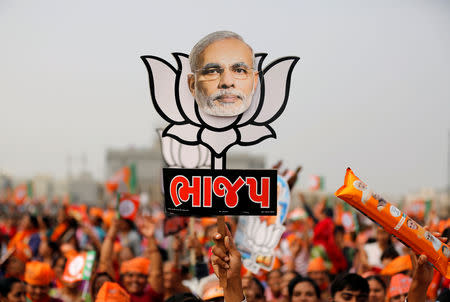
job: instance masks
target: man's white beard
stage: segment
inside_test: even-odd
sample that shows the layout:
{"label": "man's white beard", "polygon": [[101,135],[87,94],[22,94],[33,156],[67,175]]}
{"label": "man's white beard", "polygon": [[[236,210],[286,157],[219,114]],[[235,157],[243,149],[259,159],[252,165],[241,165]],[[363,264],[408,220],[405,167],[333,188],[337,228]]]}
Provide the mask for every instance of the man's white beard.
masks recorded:
{"label": "man's white beard", "polygon": [[[196,100],[199,106],[200,110],[207,114],[215,116],[235,116],[240,114],[246,111],[249,107],[251,103],[253,96],[254,92],[252,87],[252,92],[246,96],[240,91],[232,88],[228,89],[222,89],[215,93],[209,96],[205,96],[196,86],[195,90]],[[234,95],[238,97],[238,101],[231,103],[221,102],[219,98],[224,95]]]}

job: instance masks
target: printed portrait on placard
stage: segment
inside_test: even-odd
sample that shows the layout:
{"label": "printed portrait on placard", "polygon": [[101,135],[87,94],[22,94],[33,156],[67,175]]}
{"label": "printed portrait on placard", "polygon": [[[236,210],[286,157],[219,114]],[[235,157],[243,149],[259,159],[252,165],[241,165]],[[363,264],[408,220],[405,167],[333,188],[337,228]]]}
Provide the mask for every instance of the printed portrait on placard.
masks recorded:
{"label": "printed portrait on placard", "polygon": [[251,104],[256,87],[258,84],[258,72],[256,69],[253,49],[238,34],[228,31],[218,31],[210,34],[201,39],[193,48],[189,56],[189,61],[192,73],[188,75],[188,83],[189,89],[199,108],[203,112],[210,115],[224,117],[236,116],[245,112]]}

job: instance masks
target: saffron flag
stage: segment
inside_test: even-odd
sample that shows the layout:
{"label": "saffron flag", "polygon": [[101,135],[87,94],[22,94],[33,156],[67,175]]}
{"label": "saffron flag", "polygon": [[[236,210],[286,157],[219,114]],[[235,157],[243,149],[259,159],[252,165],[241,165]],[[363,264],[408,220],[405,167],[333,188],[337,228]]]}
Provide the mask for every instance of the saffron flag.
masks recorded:
{"label": "saffron flag", "polygon": [[323,177],[316,175],[311,175],[309,181],[309,187],[310,191],[314,191],[323,190],[324,188],[324,177]]}
{"label": "saffron flag", "polygon": [[120,183],[125,183],[128,187],[129,191],[133,194],[137,193],[136,192],[137,180],[136,172],[136,168],[135,164],[131,164],[131,165],[123,167],[116,172],[106,183],[106,187],[108,191],[113,192],[117,191]]}
{"label": "saffron flag", "polygon": [[87,208],[87,206],[85,205],[71,205],[67,207],[67,214],[72,217],[76,219],[78,221],[88,221]]}
{"label": "saffron flag", "polygon": [[32,198],[33,193],[32,186],[31,182],[27,182],[29,183],[22,184],[16,187],[14,191],[13,198],[16,204],[19,205],[23,204],[26,198],[28,197]]}

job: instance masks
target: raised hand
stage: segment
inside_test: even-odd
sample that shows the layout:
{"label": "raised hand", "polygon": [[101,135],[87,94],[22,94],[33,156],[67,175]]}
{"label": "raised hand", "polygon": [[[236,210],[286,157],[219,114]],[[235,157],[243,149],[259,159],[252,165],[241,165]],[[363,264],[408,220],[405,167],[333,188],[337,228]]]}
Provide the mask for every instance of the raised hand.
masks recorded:
{"label": "raised hand", "polygon": [[154,236],[155,230],[156,228],[155,223],[151,217],[144,217],[142,224],[140,228],[140,231],[143,236],[147,238],[150,238]]}
{"label": "raised hand", "polygon": [[211,259],[212,265],[215,273],[219,278],[219,268],[226,270],[226,279],[235,278],[240,278],[240,274],[242,265],[240,252],[237,249],[234,242],[230,232],[227,227],[227,233],[224,239],[224,250],[217,245],[218,240],[222,240],[222,236],[220,233],[216,233],[213,237],[214,241],[216,245],[213,246]]}

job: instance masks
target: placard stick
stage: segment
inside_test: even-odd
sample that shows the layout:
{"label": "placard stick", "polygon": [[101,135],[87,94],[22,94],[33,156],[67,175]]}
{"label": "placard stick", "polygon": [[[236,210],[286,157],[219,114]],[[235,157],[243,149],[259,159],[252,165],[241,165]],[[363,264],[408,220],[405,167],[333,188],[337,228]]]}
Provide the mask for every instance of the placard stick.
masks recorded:
{"label": "placard stick", "polygon": [[[192,270],[195,274],[196,257],[195,253],[195,249],[196,248],[192,247],[190,249],[190,265],[192,269]],[[194,227],[195,219],[194,217],[190,217],[189,220],[189,232],[190,236],[194,236],[195,235],[195,231]]]}
{"label": "placard stick", "polygon": [[85,301],[86,301],[86,299],[89,287],[90,280],[84,280],[84,283],[82,293],[82,300]]}
{"label": "placard stick", "polygon": [[[225,217],[223,216],[217,216],[217,232],[222,235],[221,236],[222,239],[217,242],[217,246],[223,250],[225,250],[224,239],[227,232],[226,233]],[[216,170],[222,170],[226,168],[226,160],[225,156],[221,157],[212,156],[211,161],[211,169]],[[225,289],[227,286],[226,274],[226,270],[219,268],[219,272],[220,286]]]}

